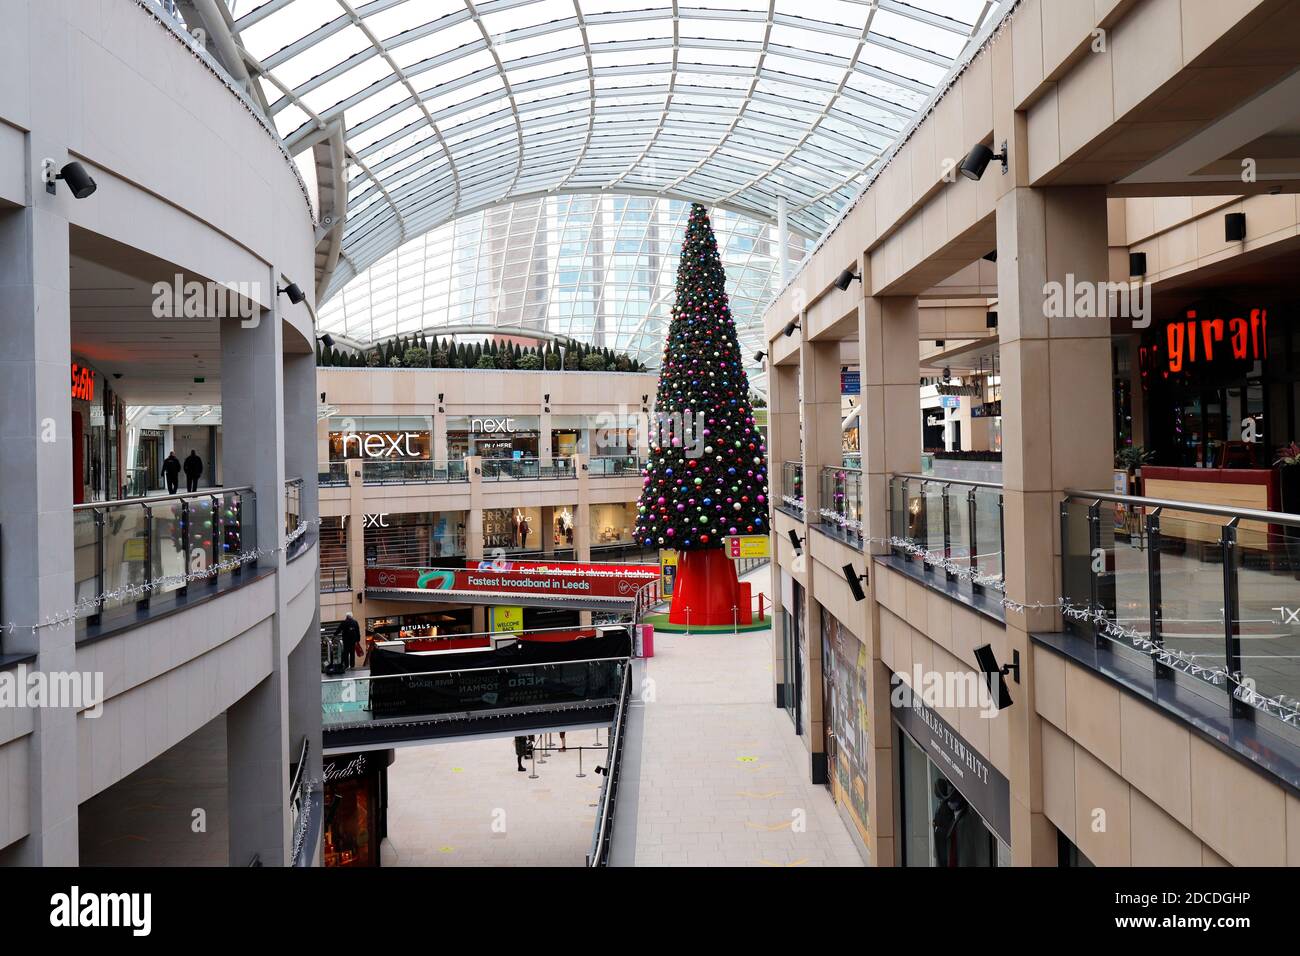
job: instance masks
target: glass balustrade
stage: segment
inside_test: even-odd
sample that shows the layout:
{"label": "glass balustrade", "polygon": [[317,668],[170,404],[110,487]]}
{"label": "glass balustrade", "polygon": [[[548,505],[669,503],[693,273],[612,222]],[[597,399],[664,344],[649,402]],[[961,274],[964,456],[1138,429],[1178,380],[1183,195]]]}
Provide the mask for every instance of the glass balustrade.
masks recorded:
{"label": "glass balustrade", "polygon": [[783,490],[781,504],[784,509],[801,518],[803,517],[804,505],[803,464],[797,461],[787,461],[782,463],[782,486]]}
{"label": "glass balustrade", "polygon": [[519,707],[616,699],[621,687],[626,658],[436,671],[329,679],[322,681],[322,722],[327,727],[389,718],[422,717]]}
{"label": "glass balustrade", "polygon": [[1300,522],[1299,516],[1108,494],[1072,493],[1061,504],[1063,596],[1066,605],[1065,628],[1127,658],[1149,663],[1157,678],[1177,681],[1202,695],[1221,700],[1238,715],[1261,710],[1294,724],[1300,721]]}
{"label": "glass balustrade", "polygon": [[639,476],[646,465],[646,459],[635,456],[603,456],[590,459],[589,464],[589,475],[593,477],[610,477]]}
{"label": "glass balustrade", "polygon": [[929,573],[942,574],[949,585],[973,594],[1001,590],[1004,564],[1003,498],[1001,486],[987,483],[933,478],[926,475],[892,475],[888,485],[889,543],[893,553],[909,561],[920,562]]}
{"label": "glass balustrade", "polygon": [[818,515],[818,525],[823,531],[851,544],[860,545],[863,539],[862,510],[862,473],[858,470],[839,467],[822,467],[820,477],[820,503]]}
{"label": "glass balustrade", "polygon": [[439,464],[429,459],[401,460],[382,459],[361,461],[362,479],[365,485],[375,485],[437,483],[466,481],[468,477],[465,461],[461,459]]}
{"label": "glass balustrade", "polygon": [[256,496],[250,488],[232,488],[170,496],[166,495],[78,505],[73,510],[74,578],[77,619],[98,623],[105,612],[134,604],[144,607],[163,596],[240,573],[245,566],[256,562]]}

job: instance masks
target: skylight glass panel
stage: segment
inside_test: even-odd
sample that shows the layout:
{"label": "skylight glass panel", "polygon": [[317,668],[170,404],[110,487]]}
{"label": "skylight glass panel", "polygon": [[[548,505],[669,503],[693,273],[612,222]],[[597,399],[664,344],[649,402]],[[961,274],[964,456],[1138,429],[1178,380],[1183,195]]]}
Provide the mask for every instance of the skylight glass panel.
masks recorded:
{"label": "skylight glass panel", "polygon": [[[514,209],[512,200],[546,195],[543,233],[562,232],[600,212],[602,229],[620,230],[632,206],[603,204],[608,195],[572,204],[554,190],[654,190],[656,276],[670,265],[662,237],[683,224],[690,199],[718,200],[751,214],[750,223],[772,222],[779,195],[789,200],[791,225],[815,234],[834,218],[954,63],[964,56],[973,24],[987,12],[984,0],[775,0],[702,0],[675,8],[664,0],[447,0],[344,2],[340,0],[292,0],[274,9],[261,2],[229,0],[237,40],[250,52],[257,86],[273,106],[274,124],[298,159],[314,140],[309,109],[326,121],[342,118],[348,145],[387,189],[390,200],[361,166],[347,163],[348,209],[343,255],[326,281],[323,303],[391,251],[397,241],[474,216],[476,208]],[[617,277],[618,302],[644,301],[635,281]],[[665,316],[653,310],[627,338],[641,341]],[[622,305],[592,328],[613,335]],[[391,63],[351,18],[355,11],[391,57]],[[450,281],[438,280],[443,310],[450,308]],[[530,268],[528,281],[558,293]],[[444,235],[447,263],[454,233]],[[583,35],[593,50],[589,67]],[[584,315],[596,320],[594,300]],[[429,302],[428,283],[417,301]]]}

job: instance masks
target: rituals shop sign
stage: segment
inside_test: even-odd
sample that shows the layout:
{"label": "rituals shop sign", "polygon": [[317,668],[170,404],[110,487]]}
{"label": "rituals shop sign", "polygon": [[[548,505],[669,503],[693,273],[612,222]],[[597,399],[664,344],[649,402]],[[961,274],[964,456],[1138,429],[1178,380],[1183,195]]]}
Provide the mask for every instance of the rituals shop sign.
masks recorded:
{"label": "rituals shop sign", "polygon": [[891,693],[891,707],[894,721],[913,738],[1005,844],[1011,844],[1009,781],[975,748],[933,710],[924,704],[920,693],[913,691],[905,678],[895,673],[890,681],[893,686],[906,688],[901,705]]}

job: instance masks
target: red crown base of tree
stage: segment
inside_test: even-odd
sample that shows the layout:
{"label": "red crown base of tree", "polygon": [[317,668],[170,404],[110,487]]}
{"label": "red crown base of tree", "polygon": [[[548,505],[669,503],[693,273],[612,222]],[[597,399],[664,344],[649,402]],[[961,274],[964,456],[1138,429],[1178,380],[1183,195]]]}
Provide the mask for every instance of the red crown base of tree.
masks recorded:
{"label": "red crown base of tree", "polygon": [[[747,601],[742,601],[740,585],[736,574],[734,561],[726,555],[723,548],[679,551],[677,573],[668,621],[675,625],[729,625],[735,622],[737,612],[744,618]],[[690,608],[689,619],[686,608]]]}

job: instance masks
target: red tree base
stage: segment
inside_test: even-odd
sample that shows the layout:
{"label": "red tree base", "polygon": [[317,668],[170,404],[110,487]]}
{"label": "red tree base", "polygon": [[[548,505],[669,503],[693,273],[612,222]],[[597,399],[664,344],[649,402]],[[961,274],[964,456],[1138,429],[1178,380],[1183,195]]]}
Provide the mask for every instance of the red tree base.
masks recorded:
{"label": "red tree base", "polygon": [[736,622],[749,624],[752,614],[749,605],[749,587],[738,582],[734,561],[727,556],[722,548],[699,549],[679,552],[677,575],[669,615],[670,623],[678,625],[729,625]]}

